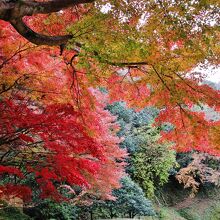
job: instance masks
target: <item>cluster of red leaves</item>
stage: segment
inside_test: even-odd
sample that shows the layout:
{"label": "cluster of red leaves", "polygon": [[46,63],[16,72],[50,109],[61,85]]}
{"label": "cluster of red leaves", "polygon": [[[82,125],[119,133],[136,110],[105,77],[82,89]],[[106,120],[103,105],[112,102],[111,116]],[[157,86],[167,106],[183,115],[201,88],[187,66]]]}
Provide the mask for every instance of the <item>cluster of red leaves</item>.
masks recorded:
{"label": "cluster of red leaves", "polygon": [[[71,186],[78,185],[89,194],[99,197],[112,199],[111,194],[112,189],[120,187],[119,181],[123,173],[124,164],[119,162],[127,155],[118,146],[120,141],[116,135],[117,125],[113,122],[117,119],[104,109],[106,103],[100,100],[105,99],[102,94],[90,89],[84,71],[78,72],[77,79],[74,71],[69,62],[74,54],[73,52],[66,52],[64,57],[59,55],[59,48],[52,48],[32,45],[23,38],[6,22],[0,21],[1,28],[0,35],[1,52],[0,50],[1,70],[0,74],[2,85],[1,93],[4,98],[1,102],[1,136],[4,147],[4,157],[1,162],[4,166],[5,171],[9,176],[16,175],[15,171],[9,170],[12,166],[24,176],[34,172],[36,182],[40,188],[42,198],[50,197],[56,199],[60,199],[59,186],[64,184]],[[56,34],[53,30],[59,30],[56,22],[47,26],[46,32],[42,23],[44,15],[40,15],[35,18],[26,18],[26,22],[35,27],[35,31],[42,31],[46,34]],[[77,18],[77,12],[64,14],[65,19],[59,22],[64,27],[68,20],[72,21]],[[29,101],[7,98],[16,95],[30,97]],[[7,190],[7,185],[1,189],[4,194],[14,194]],[[61,15],[60,13],[53,15],[59,20]],[[15,152],[17,153],[15,158],[11,155]],[[19,180],[16,186],[20,187]],[[69,12],[74,11],[70,8]]]}
{"label": "cluster of red leaves", "polygon": [[122,76],[114,74],[109,78],[108,83],[109,95],[112,101],[119,100],[117,101],[126,100],[129,106],[141,108],[145,107],[147,98],[150,96],[150,90],[145,81],[141,81],[139,77],[140,76],[135,76],[133,72],[132,76],[129,72]]}
{"label": "cluster of red leaves", "polygon": [[0,52],[0,76],[2,91],[0,90],[1,95],[8,97],[15,90],[24,95],[36,100],[40,100],[46,103],[66,103],[71,101],[71,93],[70,89],[72,80],[72,76],[68,69],[68,67],[61,56],[59,56],[59,48],[52,48],[33,45],[29,43],[16,32],[11,25],[4,21],[0,21],[1,28],[0,33],[0,43],[1,47]]}
{"label": "cluster of red leaves", "polygon": [[[123,163],[115,162],[123,159],[126,153],[118,148],[119,139],[109,132],[109,126],[114,120],[108,112],[100,109],[96,112],[96,119],[100,113],[100,120],[92,122],[96,126],[95,130],[99,136],[99,140],[94,134],[93,137],[86,132],[86,128],[80,120],[80,114],[75,111],[71,105],[64,104],[48,105],[45,107],[40,107],[29,101],[21,100],[5,100],[0,102],[1,117],[0,130],[1,135],[0,140],[2,147],[4,153],[1,158],[1,163],[4,165],[0,167],[1,174],[15,175],[20,178],[33,173],[41,191],[41,197],[46,198],[50,197],[57,200],[61,199],[62,197],[58,190],[60,185],[64,183],[71,186],[77,185],[90,192],[95,194],[96,196],[109,197],[111,193],[111,189],[119,187],[118,183],[123,170]],[[8,194],[8,184],[0,188],[4,194]],[[108,115],[107,121],[103,118],[103,113]],[[15,194],[11,191],[12,194],[17,196],[20,187]],[[16,157],[12,157],[14,152],[16,152]],[[18,180],[15,185],[20,186]],[[108,121],[109,124],[104,123]]]}
{"label": "cluster of red leaves", "polygon": [[5,184],[4,186],[0,186],[0,198],[1,198],[9,200],[15,197],[18,198],[22,199],[24,201],[29,201],[31,200],[31,196],[32,192],[30,188],[28,186],[22,185]]}
{"label": "cluster of red leaves", "polygon": [[162,132],[162,140],[168,140],[174,143],[174,149],[180,152],[185,152],[193,150],[196,150],[200,152],[206,152],[212,155],[220,156],[219,149],[219,145],[220,141],[218,137],[219,131],[219,121],[211,121],[207,120],[205,113],[196,112],[180,106],[171,106],[161,111],[159,116],[156,121],[159,125],[164,122],[168,122],[175,126],[171,131],[167,132]]}
{"label": "cluster of red leaves", "polygon": [[[149,103],[163,108],[160,113],[157,119],[157,123],[169,122],[174,125],[174,129],[169,132],[162,132],[163,139],[172,141],[175,145],[174,147],[177,151],[182,152],[193,150],[197,150],[202,152],[206,152],[210,154],[219,155],[219,144],[220,144],[218,136],[219,130],[219,121],[214,121],[208,120],[204,112],[192,110],[196,106],[198,107],[205,103],[218,112],[219,110],[219,104],[220,92],[214,89],[207,85],[199,85],[194,81],[189,79],[185,79],[175,83],[171,82],[166,84],[167,88],[163,91],[158,84],[157,88],[161,93],[154,93]],[[173,95],[175,92],[175,96]]]}
{"label": "cluster of red leaves", "polygon": [[[89,8],[82,5],[77,5],[77,7],[74,7],[68,8],[57,13],[45,14],[40,14],[32,16],[26,16],[24,19],[25,22],[34,29],[34,31],[45,34],[46,35],[52,35],[50,36],[57,35],[62,35],[67,34],[67,27],[71,24],[81,19],[81,17],[87,13]],[[42,23],[43,20],[43,25]]]}
{"label": "cluster of red leaves", "polygon": [[0,173],[2,174],[6,173],[10,173],[10,174],[18,176],[20,178],[24,178],[24,176],[22,172],[18,169],[14,167],[10,166],[5,167],[5,166],[0,165]]}

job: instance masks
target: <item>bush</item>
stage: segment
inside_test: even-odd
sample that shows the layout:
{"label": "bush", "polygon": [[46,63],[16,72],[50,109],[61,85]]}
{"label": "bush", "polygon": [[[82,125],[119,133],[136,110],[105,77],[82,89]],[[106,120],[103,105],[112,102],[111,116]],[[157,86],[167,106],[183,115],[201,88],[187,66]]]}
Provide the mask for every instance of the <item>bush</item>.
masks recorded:
{"label": "bush", "polygon": [[77,208],[70,204],[66,203],[58,203],[48,200],[46,200],[42,202],[42,203],[35,207],[26,209],[25,208],[24,212],[35,220],[43,220],[41,219],[47,220],[51,219],[64,220],[75,220],[77,216]]}
{"label": "bush", "polygon": [[162,207],[158,213],[158,219],[161,220],[185,220],[185,218],[181,217],[178,212],[177,212],[174,210],[170,208],[166,208],[164,207],[163,209]]}
{"label": "bush", "polygon": [[191,209],[189,208],[186,208],[182,209],[179,211],[178,212],[181,216],[188,220],[201,220],[200,216]]}
{"label": "bush", "polygon": [[22,212],[21,210],[15,207],[7,206],[9,207],[4,207],[0,209],[0,220],[31,220],[31,218],[23,213]]}
{"label": "bush", "polygon": [[205,212],[204,217],[202,220],[219,220],[220,218],[220,202],[218,202],[214,204]]}

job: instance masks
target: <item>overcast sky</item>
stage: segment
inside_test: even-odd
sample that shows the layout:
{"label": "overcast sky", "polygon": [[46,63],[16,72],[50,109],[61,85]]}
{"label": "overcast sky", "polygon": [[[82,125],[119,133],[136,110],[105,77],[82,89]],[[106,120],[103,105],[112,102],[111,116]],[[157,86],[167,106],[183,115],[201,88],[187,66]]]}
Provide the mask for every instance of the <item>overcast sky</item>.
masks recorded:
{"label": "overcast sky", "polygon": [[200,71],[205,72],[207,75],[206,81],[207,80],[211,81],[215,83],[216,83],[220,82],[220,67],[218,68],[214,68],[210,67],[208,68],[204,70],[205,69],[201,70],[200,68]]}

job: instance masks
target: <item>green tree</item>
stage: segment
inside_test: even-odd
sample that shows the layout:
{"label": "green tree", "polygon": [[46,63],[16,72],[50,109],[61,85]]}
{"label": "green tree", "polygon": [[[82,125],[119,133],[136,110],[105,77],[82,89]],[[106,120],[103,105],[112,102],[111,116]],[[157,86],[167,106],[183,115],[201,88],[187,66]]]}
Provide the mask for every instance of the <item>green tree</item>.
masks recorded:
{"label": "green tree", "polygon": [[121,180],[122,187],[120,189],[114,190],[113,194],[116,198],[116,200],[114,201],[98,201],[94,202],[92,206],[88,207],[83,207],[81,208],[81,212],[85,217],[85,212],[90,213],[86,215],[91,217],[90,218],[92,219],[103,218],[124,217],[128,217],[132,218],[136,216],[151,216],[155,215],[155,212],[152,206],[152,203],[146,198],[144,193],[143,191],[129,176],[125,177]]}
{"label": "green tree", "polygon": [[167,182],[170,174],[171,169],[176,166],[176,156],[175,151],[170,149],[171,145],[170,143],[158,143],[160,136],[157,128],[147,125],[149,126],[143,126],[139,128],[134,131],[135,136],[138,141],[138,147],[135,153],[133,154],[131,159],[134,170],[132,174],[133,179],[139,183],[146,193],[147,197],[152,197],[157,187],[162,185]]}
{"label": "green tree", "polygon": [[136,112],[132,109],[126,107],[126,104],[122,102],[118,102],[108,107],[112,114],[119,116],[117,119],[121,126],[121,130],[118,132],[119,136],[124,136],[124,141],[119,145],[123,148],[127,149],[130,156],[127,161],[128,165],[127,167],[127,171],[131,176],[134,181],[138,182],[145,192],[147,197],[153,197],[155,191],[157,187],[161,186],[168,181],[171,169],[176,165],[176,155],[174,150],[171,150],[171,143],[166,142],[160,143],[160,131],[163,130],[167,132],[173,127],[168,124],[161,127],[153,127],[152,124],[155,118],[159,112],[157,109],[152,107],[143,109],[142,111]]}

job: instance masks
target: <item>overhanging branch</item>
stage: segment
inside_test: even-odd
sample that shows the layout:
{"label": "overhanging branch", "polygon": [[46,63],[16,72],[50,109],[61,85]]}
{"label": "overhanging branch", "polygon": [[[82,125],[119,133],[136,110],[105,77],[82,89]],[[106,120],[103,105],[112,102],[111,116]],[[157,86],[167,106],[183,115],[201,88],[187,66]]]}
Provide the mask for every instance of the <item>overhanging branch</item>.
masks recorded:
{"label": "overhanging branch", "polygon": [[81,4],[90,3],[94,2],[96,0],[54,0],[46,2],[40,2],[25,0],[23,5],[24,11],[22,16],[28,15],[41,14],[46,14],[59,11],[67,8],[70,7]]}
{"label": "overhanging branch", "polygon": [[36,14],[46,14],[59,11],[66,8],[80,4],[91,3],[96,0],[53,0],[45,2],[39,2],[31,0],[24,0],[14,1],[2,0],[0,3],[0,19],[10,22],[17,31],[20,34],[24,37],[29,41],[35,44],[40,45],[44,45],[53,46],[62,45],[66,44],[68,40],[72,38],[72,35],[56,36],[49,36],[41,34],[36,33],[23,22],[22,18],[25,16],[30,16]]}
{"label": "overhanging branch", "polygon": [[149,65],[149,63],[144,61],[136,62],[114,62],[106,61],[106,63],[113,66],[122,67],[137,68],[139,66]]}
{"label": "overhanging branch", "polygon": [[72,35],[56,36],[50,36],[39,34],[35,32],[31,29],[23,22],[22,18],[18,18],[11,21],[11,23],[17,31],[20,34],[29,41],[35,44],[40,45],[45,45],[54,46],[59,45],[66,44],[68,40],[72,38]]}

